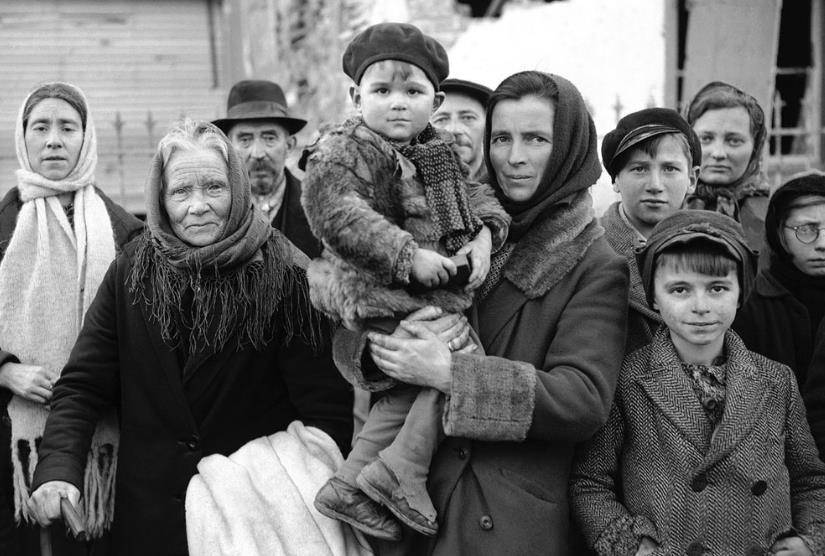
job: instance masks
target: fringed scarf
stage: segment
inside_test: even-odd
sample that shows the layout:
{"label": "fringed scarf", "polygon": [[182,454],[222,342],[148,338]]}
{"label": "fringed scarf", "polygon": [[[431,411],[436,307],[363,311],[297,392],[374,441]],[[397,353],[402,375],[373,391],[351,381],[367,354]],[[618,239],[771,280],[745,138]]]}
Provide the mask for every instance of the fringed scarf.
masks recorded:
{"label": "fringed scarf", "polygon": [[147,231],[137,248],[129,280],[129,287],[136,300],[146,303],[165,343],[176,348],[185,340],[187,353],[215,353],[234,341],[236,349],[247,346],[259,349],[276,336],[283,345],[298,335],[314,348],[320,344],[322,320],[311,308],[303,270],[297,265],[288,241],[268,223],[264,214],[252,206],[246,172],[234,150],[218,129],[204,122],[196,133],[217,133],[228,145],[228,180],[231,188],[232,202],[224,232],[215,243],[201,247],[189,246],[175,235],[163,206],[163,161],[159,151],[153,159],[146,188]]}
{"label": "fringed scarf", "polygon": [[428,124],[412,144],[397,146],[400,153],[412,162],[424,186],[425,197],[446,248],[450,254],[454,254],[479,232],[483,224],[470,208],[465,180],[453,149],[441,139],[432,125]]}
{"label": "fringed scarf", "polygon": [[485,159],[491,182],[502,205],[513,219],[506,245],[491,257],[491,269],[479,292],[481,298],[489,294],[504,276],[532,299],[543,295],[576,265],[593,242],[604,234],[604,230],[595,219],[589,189],[596,181],[601,173],[601,165],[598,158],[596,129],[581,94],[572,83],[557,75],[543,74],[556,87],[555,114],[553,125],[553,148],[539,186],[531,198],[524,201],[512,201],[498,184],[489,151],[493,113],[497,102],[488,103],[485,133]]}
{"label": "fringed scarf", "polygon": [[[15,132],[17,158],[21,168],[16,173],[20,198],[22,203],[13,234],[0,266],[0,341],[4,350],[14,354],[22,363],[43,366],[54,381],[59,377],[79,333],[83,319],[115,254],[115,241],[109,215],[103,202],[94,190],[94,176],[97,160],[97,149],[95,129],[88,107],[82,147],[76,166],[64,180],[52,181],[32,171],[24,139],[23,112],[28,96],[18,115]],[[83,507],[88,533],[98,537],[110,526],[113,512],[118,431],[114,414],[103,417],[93,436],[82,489]],[[38,460],[37,450],[49,412],[47,407],[14,395],[8,407],[12,428],[12,453],[15,519],[32,520],[25,510],[33,473]],[[56,196],[74,191],[74,227],[69,221]],[[77,92],[87,106],[85,98],[78,88],[65,84]]]}

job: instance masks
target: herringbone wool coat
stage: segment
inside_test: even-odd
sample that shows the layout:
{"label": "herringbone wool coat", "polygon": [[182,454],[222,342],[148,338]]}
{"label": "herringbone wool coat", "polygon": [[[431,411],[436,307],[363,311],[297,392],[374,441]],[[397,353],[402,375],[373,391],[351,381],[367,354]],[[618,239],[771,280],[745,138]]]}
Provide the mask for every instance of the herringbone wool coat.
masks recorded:
{"label": "herringbone wool coat", "polygon": [[726,335],[727,372],[725,412],[714,431],[679,361],[666,327],[660,328],[650,344],[625,358],[609,421],[579,453],[571,480],[571,501],[574,515],[589,543],[600,555],[633,554],[642,536],[649,536],[661,546],[656,554],[764,555],[777,539],[788,534],[800,534],[816,555],[825,553],[825,467],[819,459],[792,370],[747,350],[738,336],[730,330]]}

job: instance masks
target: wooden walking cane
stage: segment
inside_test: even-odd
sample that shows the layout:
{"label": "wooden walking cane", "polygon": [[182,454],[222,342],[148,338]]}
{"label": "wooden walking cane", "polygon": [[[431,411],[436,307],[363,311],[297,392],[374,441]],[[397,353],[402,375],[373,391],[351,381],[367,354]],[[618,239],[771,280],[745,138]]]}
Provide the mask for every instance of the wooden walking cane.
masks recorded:
{"label": "wooden walking cane", "polygon": [[[62,519],[68,527],[75,538],[80,541],[86,541],[86,533],[83,521],[74,505],[62,494],[60,503]],[[41,527],[40,532],[40,544],[41,556],[53,556],[52,546],[50,532],[48,527]]]}

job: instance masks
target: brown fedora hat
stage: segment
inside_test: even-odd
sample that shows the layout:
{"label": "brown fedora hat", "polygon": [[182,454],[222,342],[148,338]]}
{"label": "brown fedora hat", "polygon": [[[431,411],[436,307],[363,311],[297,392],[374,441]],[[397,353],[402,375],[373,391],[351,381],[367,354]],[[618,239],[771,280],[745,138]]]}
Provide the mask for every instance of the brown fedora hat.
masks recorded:
{"label": "brown fedora hat", "polygon": [[297,133],[306,125],[307,121],[302,119],[290,117],[285,96],[280,86],[273,82],[265,80],[244,80],[235,84],[230,91],[227,103],[227,117],[211,122],[227,134],[231,127],[240,121],[253,120],[273,120],[282,125],[292,134]]}

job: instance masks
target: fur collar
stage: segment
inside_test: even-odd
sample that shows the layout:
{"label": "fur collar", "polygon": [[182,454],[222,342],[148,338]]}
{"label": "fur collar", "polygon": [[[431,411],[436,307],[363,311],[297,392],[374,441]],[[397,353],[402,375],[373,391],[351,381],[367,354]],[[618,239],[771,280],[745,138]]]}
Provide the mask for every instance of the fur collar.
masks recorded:
{"label": "fur collar", "polygon": [[532,228],[516,245],[504,269],[504,276],[529,298],[533,299],[543,296],[577,265],[593,242],[604,234],[604,230],[595,218],[590,193],[585,191],[574,196],[570,202],[559,205],[558,209],[540,221],[535,223]]}

